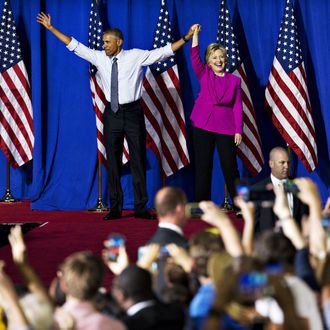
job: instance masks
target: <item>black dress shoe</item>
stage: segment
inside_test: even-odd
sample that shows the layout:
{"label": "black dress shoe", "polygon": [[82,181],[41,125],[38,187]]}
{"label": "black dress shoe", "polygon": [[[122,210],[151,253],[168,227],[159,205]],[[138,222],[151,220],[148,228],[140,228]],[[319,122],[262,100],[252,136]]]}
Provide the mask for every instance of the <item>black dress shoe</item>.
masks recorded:
{"label": "black dress shoe", "polygon": [[110,220],[120,219],[121,217],[121,213],[122,212],[118,211],[111,210],[104,218],[103,216],[103,220],[107,221]]}
{"label": "black dress shoe", "polygon": [[154,215],[153,215],[146,210],[142,211],[137,211],[134,213],[134,217],[136,218],[145,219],[151,219],[149,220],[155,219]]}

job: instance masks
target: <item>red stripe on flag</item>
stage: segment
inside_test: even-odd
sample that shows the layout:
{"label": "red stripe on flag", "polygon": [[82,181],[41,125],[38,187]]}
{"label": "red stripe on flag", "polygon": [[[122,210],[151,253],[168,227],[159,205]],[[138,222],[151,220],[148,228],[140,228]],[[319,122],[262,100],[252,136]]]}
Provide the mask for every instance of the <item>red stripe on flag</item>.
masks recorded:
{"label": "red stripe on flag", "polygon": [[185,123],[183,119],[181,117],[178,108],[163,79],[160,75],[154,75],[154,77],[168,104],[172,111],[172,113],[176,119],[177,122],[181,130],[181,131],[185,131]]}
{"label": "red stripe on flag", "polygon": [[[163,107],[154,90],[146,78],[144,81],[144,86],[146,91],[152,100],[159,113],[161,116],[162,122],[177,149],[177,151],[181,159],[184,164],[188,164],[189,162],[183,150],[179,140],[175,131],[173,127],[169,121]],[[178,109],[171,96],[167,88],[164,83],[163,79],[158,76],[154,77],[158,84],[166,99],[167,103],[172,109],[172,113],[178,121],[179,127],[181,122],[182,126],[182,118],[178,116]],[[151,109],[147,117],[152,124],[157,120],[153,117],[152,121],[150,120],[150,116],[152,113]],[[161,137],[162,135],[160,127],[158,132],[158,134],[162,142],[163,139]],[[180,127],[181,131],[182,131],[182,127]],[[184,125],[183,129],[185,129]]]}
{"label": "red stripe on flag", "polygon": [[157,145],[155,143],[152,135],[149,131],[148,133],[150,137],[151,141],[149,139],[148,144],[149,145],[150,145],[152,150],[156,153],[156,157],[158,153],[158,159],[161,160],[160,152],[161,153],[162,153],[166,159],[172,171],[174,172],[178,170],[177,164],[176,164],[168,147],[164,140],[161,136],[161,130],[160,126],[158,122],[152,114],[146,103],[145,103],[143,99],[141,101],[144,111],[144,113],[150,123],[158,136],[160,141],[161,150],[159,150]]}
{"label": "red stripe on flag", "polygon": [[[21,110],[20,108],[15,110],[15,109],[11,101],[7,96],[2,88],[0,86],[0,91],[2,95],[2,100],[6,107],[12,118],[12,122],[16,124],[20,134],[21,134],[29,148],[31,150],[33,149],[33,145],[32,141],[31,141],[25,126],[22,121],[18,113],[16,112]],[[14,135],[14,136],[9,135],[12,139],[16,138],[16,133],[11,129],[10,133]],[[1,112],[2,117],[5,121],[9,126],[9,124],[3,113]],[[17,141],[18,145],[20,143],[18,139]]]}
{"label": "red stripe on flag", "polygon": [[[315,134],[314,129],[309,120],[305,112],[296,96],[290,89],[282,78],[280,74],[276,69],[277,68],[273,67],[272,72],[273,76],[276,81],[278,85],[286,96],[287,96],[299,115],[301,117],[308,128],[309,132],[315,137]],[[290,121],[294,121],[293,125],[297,126],[300,130],[300,126],[296,123],[294,118],[292,116],[287,109],[286,105],[282,105],[282,107],[286,110],[285,114],[289,116]],[[301,92],[300,88],[299,91],[300,95],[304,100],[307,105],[309,103],[308,98],[306,93],[301,93]],[[299,84],[298,84],[296,79],[296,82],[299,88],[303,87]],[[291,79],[290,74],[289,77]],[[275,90],[273,93],[275,94]]]}
{"label": "red stripe on flag", "polygon": [[[24,149],[16,134],[12,129],[9,123],[5,117],[4,116],[2,112],[0,112],[0,122],[7,134],[10,139],[15,147],[15,148],[24,162],[24,163],[30,160]],[[9,145],[7,145],[6,141],[5,136],[2,135],[3,140],[4,138],[4,143],[6,147],[7,151],[7,156],[9,152],[11,155],[11,159],[15,159],[15,161],[18,165],[17,159],[16,161],[13,150],[11,150]]]}
{"label": "red stripe on flag", "polygon": [[[268,84],[267,88],[277,107],[282,114],[286,119],[292,128],[301,139],[307,147],[311,154],[314,161],[315,162],[317,158],[315,151],[311,143],[309,138],[306,134],[305,131],[301,128],[299,123],[297,123],[295,119],[288,110],[285,104],[281,100],[278,94],[274,90],[272,86]],[[268,102],[268,109],[270,109],[270,114],[273,121],[275,125],[282,135],[290,136],[290,133],[287,133],[282,122],[277,118],[275,114],[271,109],[270,105]],[[280,83],[281,89],[286,95],[290,95],[294,97],[289,89],[278,74],[276,74],[277,79],[277,83]],[[302,113],[296,110],[299,115]],[[300,110],[303,111],[303,109],[299,106]],[[309,121],[307,126],[310,127]],[[305,120],[303,121],[307,124]]]}

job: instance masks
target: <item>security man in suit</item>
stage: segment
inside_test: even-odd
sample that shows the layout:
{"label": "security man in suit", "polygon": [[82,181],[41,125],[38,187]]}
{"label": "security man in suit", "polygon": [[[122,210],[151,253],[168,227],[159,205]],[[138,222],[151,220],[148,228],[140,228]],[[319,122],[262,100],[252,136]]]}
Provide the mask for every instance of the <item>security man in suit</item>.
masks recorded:
{"label": "security man in suit", "polygon": [[187,219],[185,210],[187,199],[185,193],[181,189],[173,187],[164,187],[158,191],[155,197],[155,206],[159,222],[158,228],[147,244],[156,243],[162,246],[173,243],[181,247],[188,248],[188,242],[183,233],[183,229],[187,222]]}
{"label": "security man in suit", "polygon": [[[275,147],[270,151],[269,160],[269,165],[271,172],[270,176],[254,185],[253,188],[260,190],[265,189],[271,189],[271,185],[275,186],[282,185],[288,182],[290,169],[290,159],[288,151],[281,147]],[[255,208],[255,234],[257,235],[268,229],[274,228],[277,219],[273,211],[272,207],[264,207],[258,204]],[[287,193],[288,203],[291,212],[295,220],[300,224],[303,216],[308,214],[309,211],[307,206],[303,203],[292,193]]]}

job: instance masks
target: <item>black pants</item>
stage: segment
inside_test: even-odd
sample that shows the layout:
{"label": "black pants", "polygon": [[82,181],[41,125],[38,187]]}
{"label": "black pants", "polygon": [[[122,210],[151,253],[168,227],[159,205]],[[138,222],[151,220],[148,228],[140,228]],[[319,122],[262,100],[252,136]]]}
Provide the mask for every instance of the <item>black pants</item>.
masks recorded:
{"label": "black pants", "polygon": [[234,136],[219,134],[207,131],[197,128],[193,128],[194,156],[195,154],[195,197],[196,201],[211,200],[212,174],[214,149],[216,145],[218,151],[221,167],[227,188],[232,200],[236,194],[235,181],[239,178],[239,174],[236,157],[236,148],[234,140]]}
{"label": "black pants", "polygon": [[110,103],[107,104],[103,115],[104,131],[104,135],[107,159],[107,164],[109,180],[110,204],[112,210],[121,211],[123,207],[123,193],[120,180],[121,176],[122,161],[124,136],[126,137],[130,155],[130,165],[133,178],[134,196],[134,207],[136,211],[144,211],[148,201],[148,197],[146,189],[146,131],[144,117],[139,100],[125,105],[120,105],[119,109],[117,113],[112,113]]}

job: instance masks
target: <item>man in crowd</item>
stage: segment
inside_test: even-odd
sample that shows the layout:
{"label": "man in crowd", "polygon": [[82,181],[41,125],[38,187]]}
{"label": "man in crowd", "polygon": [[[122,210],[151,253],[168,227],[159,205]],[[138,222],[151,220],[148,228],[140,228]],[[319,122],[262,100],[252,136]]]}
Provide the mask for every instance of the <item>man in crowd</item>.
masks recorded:
{"label": "man in crowd", "polygon": [[165,330],[169,330],[182,329],[184,325],[184,312],[175,305],[161,303],[156,297],[152,289],[152,281],[151,274],[146,270],[134,265],[130,265],[119,275],[113,280],[112,293],[117,302],[126,313],[123,319],[123,321],[130,330],[134,329],[139,330],[143,329],[146,330],[152,329]]}
{"label": "man in crowd", "polygon": [[[269,189],[272,190],[272,186],[276,186],[288,184],[288,182],[290,171],[290,159],[288,151],[281,147],[275,147],[270,151],[269,160],[269,165],[271,172],[270,176],[254,185],[252,189],[265,190]],[[255,208],[255,233],[258,234],[268,229],[274,228],[277,220],[272,207],[264,207],[258,203]],[[294,193],[288,191],[287,195],[289,207],[292,215],[297,222],[300,223],[303,216],[308,213],[308,207],[297,198]]]}
{"label": "man in crowd", "polygon": [[82,329],[86,330],[91,329],[104,329],[125,330],[125,326],[121,322],[103,314],[96,310],[94,304],[94,300],[102,283],[104,271],[104,266],[102,260],[88,252],[78,252],[67,257],[60,268],[61,272],[60,282],[62,290],[66,295],[66,301],[62,307],[58,308],[55,314],[56,319],[63,317],[61,312],[65,312],[72,316],[74,321],[75,329]]}
{"label": "man in crowd", "polygon": [[155,197],[155,206],[159,222],[158,228],[147,244],[155,243],[164,246],[173,243],[184,248],[188,248],[188,243],[183,234],[183,229],[187,222],[186,212],[185,212],[187,200],[185,193],[180,188],[170,187],[164,187],[158,191]]}

